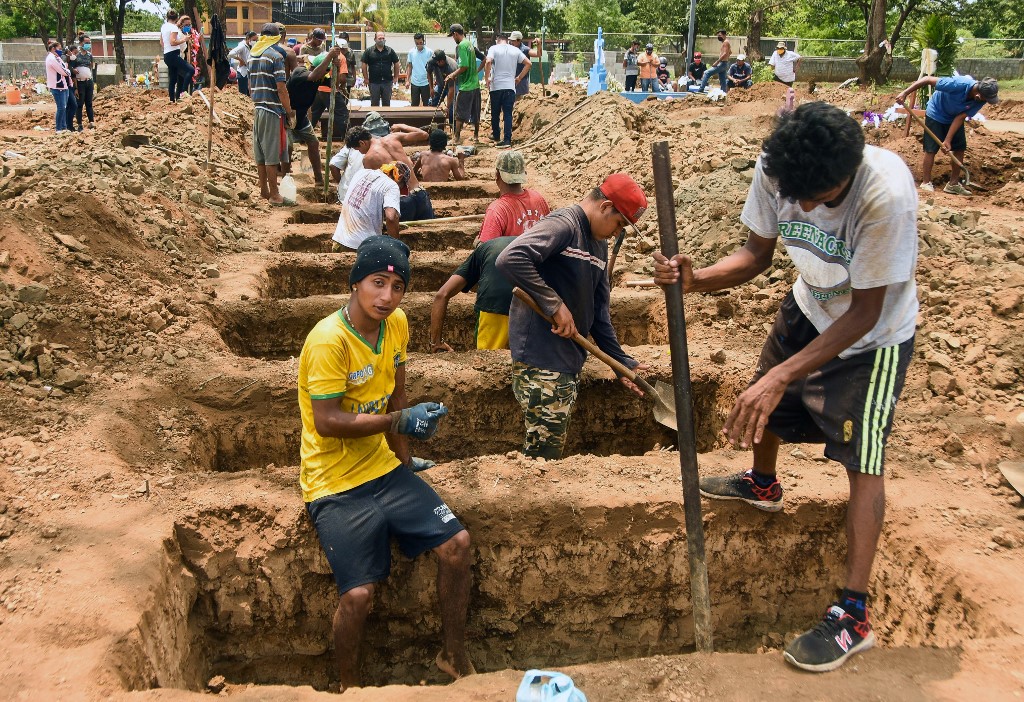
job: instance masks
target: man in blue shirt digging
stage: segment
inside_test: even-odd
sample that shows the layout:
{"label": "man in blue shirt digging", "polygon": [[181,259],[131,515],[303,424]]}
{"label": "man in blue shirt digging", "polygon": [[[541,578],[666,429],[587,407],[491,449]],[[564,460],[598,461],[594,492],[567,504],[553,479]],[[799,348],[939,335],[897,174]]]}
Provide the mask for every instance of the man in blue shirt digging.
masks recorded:
{"label": "man in blue shirt digging", "polygon": [[[925,124],[943,143],[938,143],[926,131],[923,138],[924,157],[922,163],[922,177],[920,190],[934,192],[931,174],[935,156],[940,148],[947,153],[951,152],[963,164],[966,145],[964,122],[978,113],[986,103],[995,104],[999,102],[997,81],[989,76],[979,81],[969,76],[942,77],[926,76],[913,83],[897,96],[896,101],[903,106],[906,97],[922,87],[930,85],[934,87],[934,92],[927,105]],[[954,161],[951,165],[950,180],[943,189],[944,193],[967,196],[972,193],[960,183],[960,166]]]}

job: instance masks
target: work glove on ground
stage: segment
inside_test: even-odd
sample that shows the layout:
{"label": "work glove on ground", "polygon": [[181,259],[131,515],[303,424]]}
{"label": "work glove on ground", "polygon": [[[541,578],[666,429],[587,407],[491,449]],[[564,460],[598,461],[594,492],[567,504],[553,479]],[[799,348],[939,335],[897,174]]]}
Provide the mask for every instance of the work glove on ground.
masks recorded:
{"label": "work glove on ground", "polygon": [[427,440],[436,433],[440,419],[448,414],[448,409],[439,403],[427,402],[394,413],[391,429],[393,433],[407,435],[419,440]]}
{"label": "work glove on ground", "polygon": [[405,466],[413,472],[420,472],[433,467],[436,465],[434,461],[417,457],[411,457],[410,462]]}

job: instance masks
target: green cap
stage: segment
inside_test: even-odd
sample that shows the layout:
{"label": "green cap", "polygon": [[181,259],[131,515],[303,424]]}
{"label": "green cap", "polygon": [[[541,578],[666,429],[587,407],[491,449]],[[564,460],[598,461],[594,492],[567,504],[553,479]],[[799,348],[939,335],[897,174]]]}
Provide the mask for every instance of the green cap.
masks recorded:
{"label": "green cap", "polygon": [[524,184],[526,181],[526,171],[524,157],[520,151],[509,150],[502,153],[497,157],[496,168],[503,181],[507,184]]}

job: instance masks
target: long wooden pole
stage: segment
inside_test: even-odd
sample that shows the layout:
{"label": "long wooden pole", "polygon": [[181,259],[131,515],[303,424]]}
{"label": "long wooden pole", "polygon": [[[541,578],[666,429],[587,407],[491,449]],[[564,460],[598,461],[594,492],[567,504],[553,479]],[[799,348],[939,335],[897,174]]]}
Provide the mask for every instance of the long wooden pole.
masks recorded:
{"label": "long wooden pole", "polygon": [[[328,203],[328,196],[330,189],[330,162],[332,154],[335,108],[338,73],[337,66],[331,66],[331,75],[327,142],[324,162],[323,191],[323,201]],[[337,4],[334,2],[331,26],[331,49],[333,49],[337,42],[335,22],[337,17]],[[343,56],[339,58],[346,60]]]}
{"label": "long wooden pole", "polygon": [[[677,443],[679,451],[690,576],[691,601],[693,608],[696,647],[699,652],[713,652],[711,611],[700,497],[687,338],[681,281],[665,289],[677,424]],[[667,141],[658,141],[651,146],[661,250],[664,255],[671,258],[678,253],[678,247],[669,145]]]}

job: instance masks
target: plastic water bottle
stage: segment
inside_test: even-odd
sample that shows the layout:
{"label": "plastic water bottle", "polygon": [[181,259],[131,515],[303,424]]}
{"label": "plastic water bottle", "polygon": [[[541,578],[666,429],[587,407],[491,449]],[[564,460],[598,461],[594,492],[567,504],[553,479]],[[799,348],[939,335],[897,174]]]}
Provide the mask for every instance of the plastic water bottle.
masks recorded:
{"label": "plastic water bottle", "polygon": [[283,199],[294,202],[296,201],[297,193],[297,188],[293,178],[290,174],[286,174],[279,185],[279,192]]}

